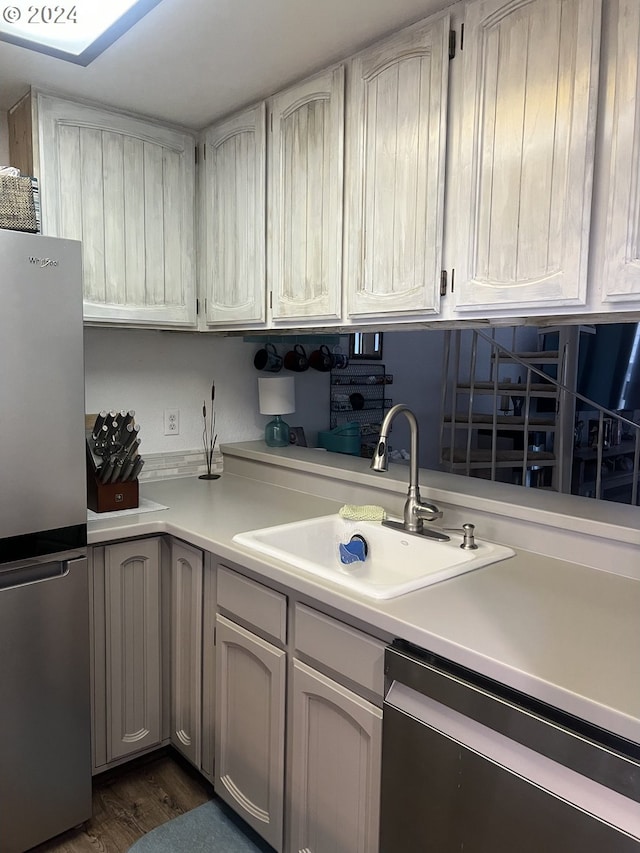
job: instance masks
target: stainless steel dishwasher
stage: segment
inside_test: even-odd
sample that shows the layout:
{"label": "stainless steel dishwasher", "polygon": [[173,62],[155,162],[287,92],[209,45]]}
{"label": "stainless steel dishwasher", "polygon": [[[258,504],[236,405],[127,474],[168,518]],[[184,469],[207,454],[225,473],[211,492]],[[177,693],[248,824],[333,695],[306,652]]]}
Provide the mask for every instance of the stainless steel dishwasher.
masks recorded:
{"label": "stainless steel dishwasher", "polygon": [[380,853],[407,851],[443,853],[640,853],[640,747],[398,640],[385,651],[385,671],[388,689],[384,701]]}

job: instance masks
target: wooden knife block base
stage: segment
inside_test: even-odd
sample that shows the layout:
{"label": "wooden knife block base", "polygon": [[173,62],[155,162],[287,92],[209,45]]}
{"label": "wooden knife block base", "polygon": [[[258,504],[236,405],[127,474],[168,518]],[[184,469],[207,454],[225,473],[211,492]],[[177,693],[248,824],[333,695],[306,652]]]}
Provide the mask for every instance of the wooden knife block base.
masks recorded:
{"label": "wooden knife block base", "polygon": [[87,507],[97,513],[136,508],[139,506],[139,484],[137,479],[132,481],[101,484],[92,473],[88,471],[87,482]]}

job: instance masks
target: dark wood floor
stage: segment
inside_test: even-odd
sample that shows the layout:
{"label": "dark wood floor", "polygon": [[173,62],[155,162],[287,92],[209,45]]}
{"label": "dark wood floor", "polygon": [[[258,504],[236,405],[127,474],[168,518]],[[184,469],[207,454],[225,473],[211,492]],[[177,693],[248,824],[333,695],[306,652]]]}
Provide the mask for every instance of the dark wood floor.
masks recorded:
{"label": "dark wood floor", "polygon": [[213,787],[174,752],[167,752],[155,757],[147,757],[94,778],[93,787],[93,816],[82,828],[69,831],[33,849],[30,853],[125,853],[136,840],[155,827],[213,798]]}

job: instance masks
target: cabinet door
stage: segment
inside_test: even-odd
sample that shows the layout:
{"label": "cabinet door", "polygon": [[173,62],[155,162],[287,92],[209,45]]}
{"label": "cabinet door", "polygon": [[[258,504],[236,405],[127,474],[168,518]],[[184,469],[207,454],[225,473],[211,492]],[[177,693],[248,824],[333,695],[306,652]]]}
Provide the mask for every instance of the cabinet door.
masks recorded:
{"label": "cabinet door", "polygon": [[451,178],[458,184],[455,223],[455,309],[459,311],[573,306],[585,304],[600,34],[600,0],[477,0],[466,5],[463,60],[464,85],[461,101],[459,156]]}
{"label": "cabinet door", "polygon": [[269,289],[272,295],[272,316],[274,320],[303,319],[338,319],[341,311],[344,103],[344,69],[341,65],[277,95],[271,101],[271,140],[269,162]]}
{"label": "cabinet door", "polygon": [[158,539],[136,540],[105,547],[105,597],[107,705],[107,763],[159,743],[161,739],[161,646],[160,623],[160,552]]}
{"label": "cabinet door", "polygon": [[374,853],[378,850],[379,809],[381,761],[382,713],[380,709],[297,660],[293,664],[292,716],[293,720],[291,794],[291,850],[300,853]]}
{"label": "cabinet door", "polygon": [[204,189],[203,209],[205,253],[206,262],[203,266],[201,286],[205,297],[205,316],[208,327],[259,325],[265,323],[266,299],[265,258],[266,254],[265,215],[266,153],[265,108],[263,103],[209,129],[205,134]]}
{"label": "cabinet door", "polygon": [[222,616],[216,617],[216,689],[215,792],[248,822],[277,851],[282,851],[286,653]]}
{"label": "cabinet door", "polygon": [[348,313],[350,317],[439,312],[439,287],[442,249],[448,69],[449,14],[436,16],[361,53],[351,61],[347,107],[347,154],[346,173],[347,203],[345,232],[347,267],[345,280],[348,291]]}
{"label": "cabinet door", "polygon": [[640,304],[640,124],[638,111],[640,103],[640,6],[636,0],[609,0],[605,7],[602,98],[601,109],[603,128],[596,168],[596,203],[594,207],[594,288],[601,290],[603,300],[609,310],[629,309]]}
{"label": "cabinet door", "polygon": [[202,696],[201,749],[200,770],[213,785],[214,781],[215,733],[215,634],[216,604],[216,571],[213,555],[205,553],[204,557],[203,580],[203,631],[202,654]]}
{"label": "cabinet door", "polygon": [[81,240],[83,244],[84,289],[84,317],[90,321],[158,326],[190,326],[195,324],[195,279],[194,246],[195,220],[194,138],[190,134],[114,112],[39,94],[37,100],[42,208],[44,234]]}
{"label": "cabinet door", "polygon": [[202,552],[174,540],[172,544],[171,645],[172,650],[171,701],[171,743],[195,765],[200,764],[202,673],[203,566]]}

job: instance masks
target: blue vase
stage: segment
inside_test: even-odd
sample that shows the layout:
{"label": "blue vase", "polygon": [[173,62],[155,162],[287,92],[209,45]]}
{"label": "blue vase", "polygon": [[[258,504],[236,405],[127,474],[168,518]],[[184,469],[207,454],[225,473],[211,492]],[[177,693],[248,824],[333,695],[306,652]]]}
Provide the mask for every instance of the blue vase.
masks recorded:
{"label": "blue vase", "polygon": [[274,419],[268,423],[265,428],[265,443],[271,447],[281,447],[288,446],[290,442],[290,429],[287,423],[283,421],[281,415],[275,415]]}

